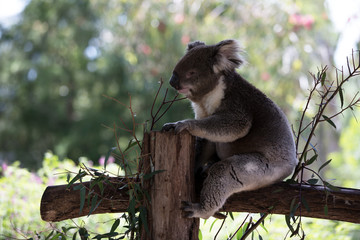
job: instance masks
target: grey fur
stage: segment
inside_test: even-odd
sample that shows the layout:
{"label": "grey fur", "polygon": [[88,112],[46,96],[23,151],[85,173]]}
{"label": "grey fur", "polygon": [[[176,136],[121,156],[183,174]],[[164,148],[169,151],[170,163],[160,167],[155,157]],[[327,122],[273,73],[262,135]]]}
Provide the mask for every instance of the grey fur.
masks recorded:
{"label": "grey fur", "polygon": [[225,40],[215,45],[206,45],[201,42],[190,43],[186,53],[175,66],[170,83],[174,88],[185,95],[191,100],[195,115],[195,119],[184,120],[173,123],[168,123],[163,126],[164,132],[173,129],[178,132],[186,130],[198,138],[198,148],[201,144],[203,152],[198,153],[199,169],[205,170],[209,167],[200,196],[200,203],[183,202],[182,208],[186,217],[196,217],[207,218],[214,215],[223,205],[228,197],[236,192],[252,190],[260,188],[282,180],[292,173],[297,162],[294,142],[290,126],[284,114],[277,105],[268,98],[259,90],[245,80],[234,70],[243,63],[239,53],[240,49],[238,43],[233,40]]}

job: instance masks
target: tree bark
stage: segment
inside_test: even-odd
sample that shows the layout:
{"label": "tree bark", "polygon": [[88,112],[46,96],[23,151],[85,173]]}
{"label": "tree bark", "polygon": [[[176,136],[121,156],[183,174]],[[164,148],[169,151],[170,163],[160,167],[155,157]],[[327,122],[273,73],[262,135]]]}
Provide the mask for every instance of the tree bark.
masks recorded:
{"label": "tree bark", "polygon": [[[148,221],[152,238],[142,238],[146,239],[165,239],[164,234],[170,234],[168,239],[186,231],[187,237],[178,239],[197,239],[198,220],[181,218],[180,204],[181,200],[193,200],[199,197],[194,195],[194,178],[193,167],[194,153],[193,148],[195,139],[186,133],[176,135],[168,133],[153,132],[144,137],[144,149],[152,154],[144,163],[144,170],[166,170],[155,175],[151,183],[148,183],[148,191],[151,197],[151,203]],[[340,188],[340,191],[335,192],[320,186],[289,184],[282,182],[255,191],[236,193],[228,199],[222,210],[226,211],[283,214],[288,215],[290,211],[290,206],[294,198],[295,203],[302,202],[301,207],[296,210],[295,215],[317,218],[336,220],[356,223],[360,223],[360,189]],[[71,189],[67,189],[67,185],[49,186],[45,191],[41,201],[40,212],[43,220],[53,222],[88,215],[90,208],[86,203],[83,210],[80,214],[80,193]],[[128,208],[128,200],[127,189],[122,187],[125,180],[120,178],[111,178],[111,183],[105,185],[104,196],[105,198],[92,214],[123,212]],[[328,210],[326,215],[324,208],[326,204]],[[84,186],[89,186],[90,182],[86,182]],[[99,189],[95,189],[99,194]],[[189,238],[190,234],[194,238]]]}

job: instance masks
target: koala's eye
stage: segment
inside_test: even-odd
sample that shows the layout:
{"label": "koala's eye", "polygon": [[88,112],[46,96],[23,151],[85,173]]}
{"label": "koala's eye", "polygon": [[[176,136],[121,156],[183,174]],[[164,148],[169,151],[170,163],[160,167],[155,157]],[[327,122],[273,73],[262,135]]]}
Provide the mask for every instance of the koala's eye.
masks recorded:
{"label": "koala's eye", "polygon": [[187,72],[186,74],[186,78],[189,78],[195,75],[196,73],[196,72],[192,70],[192,71]]}

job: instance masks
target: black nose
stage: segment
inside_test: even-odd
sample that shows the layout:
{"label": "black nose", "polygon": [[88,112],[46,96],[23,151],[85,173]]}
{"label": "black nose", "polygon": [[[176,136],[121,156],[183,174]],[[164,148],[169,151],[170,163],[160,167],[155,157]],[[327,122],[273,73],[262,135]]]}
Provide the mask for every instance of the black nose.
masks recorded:
{"label": "black nose", "polygon": [[176,89],[180,88],[179,87],[179,79],[177,75],[178,74],[173,73],[173,74],[169,81],[170,85]]}

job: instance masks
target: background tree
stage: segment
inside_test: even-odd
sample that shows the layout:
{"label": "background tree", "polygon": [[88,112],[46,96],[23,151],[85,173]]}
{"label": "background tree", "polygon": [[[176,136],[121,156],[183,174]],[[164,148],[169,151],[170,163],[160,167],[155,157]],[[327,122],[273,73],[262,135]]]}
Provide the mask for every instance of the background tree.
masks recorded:
{"label": "background tree", "polygon": [[[104,98],[103,94],[126,101],[130,92],[140,120],[146,120],[151,97],[157,88],[160,78],[167,79],[173,66],[184,51],[188,42],[199,39],[209,43],[214,43],[226,38],[239,39],[245,48],[248,65],[240,71],[252,82],[266,92],[285,109],[291,119],[295,119],[309,81],[307,71],[317,65],[330,63],[336,35],[332,34],[323,1],[310,2],[305,4],[284,1],[269,3],[265,1],[254,3],[243,1],[224,3],[220,1],[177,1],[173,2],[161,1],[56,1],[32,0],[27,6],[18,24],[1,30],[1,54],[0,58],[1,78],[0,141],[2,158],[11,161],[19,158],[25,166],[40,167],[43,153],[49,149],[60,155],[76,159],[84,155],[95,161],[114,144],[113,134],[101,125],[110,125],[121,116],[126,123],[129,119],[113,102]],[[160,124],[167,121],[191,116],[191,110],[185,102],[177,106],[185,111],[170,111]]]}

